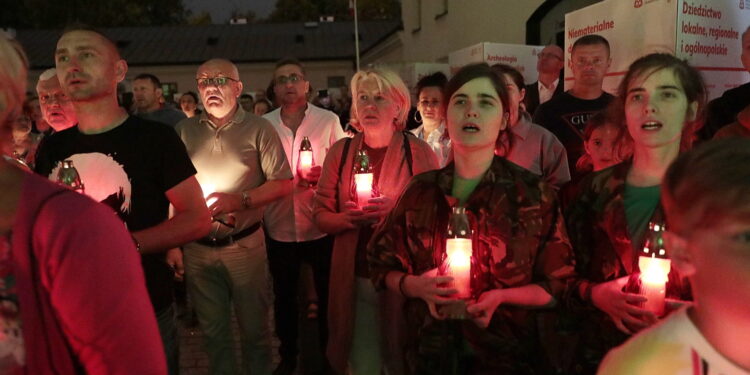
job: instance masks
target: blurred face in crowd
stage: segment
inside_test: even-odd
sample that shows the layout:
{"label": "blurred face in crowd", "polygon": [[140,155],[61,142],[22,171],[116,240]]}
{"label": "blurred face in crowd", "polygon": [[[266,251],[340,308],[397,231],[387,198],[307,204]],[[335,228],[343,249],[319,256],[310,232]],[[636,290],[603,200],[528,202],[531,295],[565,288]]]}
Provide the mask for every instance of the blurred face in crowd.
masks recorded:
{"label": "blurred face in crowd", "polygon": [[253,108],[253,112],[255,115],[262,116],[270,111],[270,108],[267,102],[268,101],[263,100],[262,101],[258,101],[254,104]]}
{"label": "blurred face in crowd", "polygon": [[180,97],[180,106],[183,112],[187,114],[194,114],[196,109],[197,109],[197,104],[195,100],[192,95],[185,94]]}
{"label": "blurred face in crowd", "polygon": [[243,95],[239,98],[240,105],[243,109],[244,110],[249,112],[252,111],[253,103],[254,105],[252,97]]}
{"label": "blurred face in crowd", "polygon": [[507,74],[503,74],[502,78],[508,92],[509,98],[509,102],[510,122],[511,126],[516,124],[518,121],[520,109],[520,104],[522,103],[525,96],[525,88],[520,88],[516,85],[511,76]]}
{"label": "blurred face in crowd", "polygon": [[32,130],[32,120],[28,113],[20,113],[16,118],[12,125],[12,134],[14,139],[19,140],[26,138]]}
{"label": "blurred face in crowd", "polygon": [[686,121],[693,121],[699,105],[697,101],[689,103],[682,85],[671,68],[647,71],[631,80],[627,88],[627,95],[625,99],[625,115],[628,131],[633,139],[636,150],[640,147],[652,148],[675,144],[679,147],[682,131]]}
{"label": "blurred face in crowd", "polygon": [[618,131],[616,127],[609,122],[593,130],[589,139],[584,142],[584,146],[592,161],[594,171],[598,171],[604,169],[617,163],[618,161],[614,156],[614,152],[617,139]]}
{"label": "blurred face in crowd", "polygon": [[73,104],[68,96],[63,90],[56,75],[54,75],[46,80],[40,80],[36,87],[39,99],[41,109],[44,120],[56,131],[61,131],[73,126],[78,122]]}
{"label": "blurred face in crowd", "polygon": [[356,93],[356,98],[354,102],[355,111],[359,124],[365,133],[370,129],[385,127],[392,127],[399,115],[400,109],[392,96],[381,91],[375,78],[367,78],[359,81]]}
{"label": "blurred face in crowd", "polygon": [[133,92],[135,104],[139,112],[151,112],[157,110],[160,106],[160,98],[162,95],[162,89],[155,86],[153,82],[149,79],[137,79],[133,81]]}
{"label": "blurred face in crowd", "polygon": [[206,111],[210,115],[216,118],[223,118],[230,114],[236,108],[239,96],[241,95],[243,85],[239,80],[238,70],[234,64],[226,60],[220,59],[214,59],[208,61],[199,67],[196,78],[200,95]]}
{"label": "blurred face in crowd", "polygon": [[55,56],[57,75],[64,92],[75,102],[93,101],[105,97],[116,96],[118,82],[122,81],[127,71],[127,64],[120,57],[114,45],[99,34],[89,31],[76,30],[65,34],[58,41]]}
{"label": "blurred face in crowd", "polygon": [[742,38],[742,43],[741,60],[743,65],[746,70],[750,73],[750,27],[744,32]]}
{"label": "blurred face in crowd", "polygon": [[594,44],[592,45],[580,45],[575,48],[572,53],[572,64],[571,68],[577,84],[581,84],[587,86],[601,86],[605,75],[607,72],[611,63],[608,48],[603,44]]}
{"label": "blurred face in crowd", "polygon": [[502,103],[497,91],[489,78],[481,77],[467,82],[454,93],[447,103],[446,119],[448,129],[452,143],[456,149],[494,148],[500,132],[506,128],[507,122]]}
{"label": "blurred face in crowd", "polygon": [[283,106],[292,104],[299,104],[307,100],[306,96],[309,89],[309,83],[305,78],[301,68],[293,64],[287,64],[277,68],[274,73],[274,92],[278,103]]}
{"label": "blurred face in crowd", "polygon": [[564,65],[564,53],[561,47],[553,45],[545,47],[537,56],[538,59],[537,64],[537,71],[541,73],[552,74],[559,74]]}
{"label": "blurred face in crowd", "polygon": [[428,86],[423,88],[419,93],[417,108],[424,122],[427,122],[435,124],[439,124],[443,119],[443,97],[442,88],[435,86]]}

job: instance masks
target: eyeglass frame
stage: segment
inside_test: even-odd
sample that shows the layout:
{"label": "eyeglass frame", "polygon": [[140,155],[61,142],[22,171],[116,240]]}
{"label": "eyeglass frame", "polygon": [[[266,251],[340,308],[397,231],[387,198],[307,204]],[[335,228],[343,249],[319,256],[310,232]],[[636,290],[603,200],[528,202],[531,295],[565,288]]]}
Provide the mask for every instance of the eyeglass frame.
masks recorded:
{"label": "eyeglass frame", "polygon": [[290,83],[295,84],[301,82],[305,80],[305,78],[303,75],[299,75],[295,73],[293,73],[288,76],[281,75],[281,76],[276,77],[273,79],[274,85],[285,85],[286,83]]}
{"label": "eyeglass frame", "polygon": [[[224,86],[229,83],[227,81],[239,82],[240,80],[229,77],[221,76],[216,77],[212,77],[196,78],[196,80],[198,87],[203,87],[214,86],[219,87]],[[217,82],[220,80],[224,80],[224,83]],[[201,82],[204,81],[204,83]]]}

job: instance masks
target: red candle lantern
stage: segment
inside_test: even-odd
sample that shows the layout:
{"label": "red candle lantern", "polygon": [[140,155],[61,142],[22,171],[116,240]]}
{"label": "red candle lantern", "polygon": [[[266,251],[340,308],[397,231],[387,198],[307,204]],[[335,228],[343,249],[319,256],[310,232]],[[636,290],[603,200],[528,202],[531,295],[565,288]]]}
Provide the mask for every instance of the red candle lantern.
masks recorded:
{"label": "red candle lantern", "polygon": [[464,207],[454,207],[450,219],[447,232],[445,259],[443,265],[443,273],[454,278],[448,287],[459,291],[453,296],[457,299],[467,299],[471,298],[471,275],[472,253],[472,234],[467,216]]}
{"label": "red candle lantern", "polygon": [[300,145],[298,161],[297,166],[297,171],[299,176],[306,179],[311,169],[315,165],[314,163],[313,152],[311,143],[308,137],[304,136],[302,141]]}
{"label": "red candle lantern", "polygon": [[353,197],[355,197],[359,207],[361,208],[367,205],[368,200],[374,196],[373,191],[373,175],[369,160],[369,156],[365,150],[359,150],[355,156],[354,165],[354,193]]}
{"label": "red candle lantern", "polygon": [[638,288],[637,289],[638,293],[648,298],[642,305],[643,308],[654,313],[657,316],[663,316],[665,308],[666,285],[668,281],[668,277],[671,267],[671,261],[668,259],[662,236],[665,229],[665,224],[651,222],[643,250],[639,257],[638,261],[640,272],[637,279]]}
{"label": "red candle lantern", "polygon": [[85,189],[84,185],[81,180],[80,176],[77,170],[74,166],[72,160],[64,160],[61,167],[58,171],[57,178],[58,183],[62,184],[70,189],[78,192],[84,195]]}

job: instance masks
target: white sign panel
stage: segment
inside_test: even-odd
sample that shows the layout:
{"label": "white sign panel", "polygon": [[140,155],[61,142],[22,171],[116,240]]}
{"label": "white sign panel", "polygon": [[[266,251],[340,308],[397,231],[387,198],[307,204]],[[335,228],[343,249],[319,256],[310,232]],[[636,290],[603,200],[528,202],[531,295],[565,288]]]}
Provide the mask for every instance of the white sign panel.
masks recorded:
{"label": "white sign panel", "polygon": [[679,31],[676,43],[678,56],[685,59],[702,72],[711,98],[719,96],[725,91],[748,81],[748,74],[742,66],[740,59],[741,49],[741,35],[750,24],[750,3],[743,0],[680,0],[678,4],[677,13],[678,27]]}
{"label": "white sign panel", "polygon": [[717,97],[727,89],[746,82],[749,77],[740,64],[741,34],[750,24],[750,5],[748,0],[607,0],[573,12],[566,14],[566,29],[565,46],[566,50],[565,89],[571,88],[574,81],[570,67],[571,61],[570,53],[573,43],[584,35],[597,34],[607,38],[611,47],[612,64],[604,82],[604,90],[614,94],[629,65],[638,58],[646,54],[656,52],[666,52],[688,60],[691,64],[702,72],[709,90],[709,98]]}
{"label": "white sign panel", "polygon": [[449,56],[449,62],[451,73],[454,73],[467,64],[474,63],[485,62],[491,65],[499,63],[506,64],[512,66],[521,72],[527,84],[537,81],[538,73],[536,69],[537,59],[537,55],[544,46],[533,46],[484,42],[450,53]]}
{"label": "white sign panel", "polygon": [[570,89],[573,85],[574,80],[571,68],[572,61],[571,57],[572,45],[578,39],[586,35],[597,34],[607,39],[610,44],[612,62],[603,84],[604,90],[615,95],[618,86],[629,65],[640,56],[655,52],[675,53],[675,31],[676,15],[674,11],[674,0],[607,0],[567,14],[565,18],[566,27],[565,44],[566,57],[565,76],[565,90]]}

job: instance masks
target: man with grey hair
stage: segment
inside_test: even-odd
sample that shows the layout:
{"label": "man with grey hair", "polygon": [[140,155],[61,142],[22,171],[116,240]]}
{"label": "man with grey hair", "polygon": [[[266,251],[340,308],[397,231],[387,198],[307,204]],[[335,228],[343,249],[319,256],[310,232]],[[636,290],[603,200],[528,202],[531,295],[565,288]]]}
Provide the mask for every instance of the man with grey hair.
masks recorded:
{"label": "man with grey hair", "polygon": [[537,54],[538,59],[537,63],[538,81],[530,84],[526,85],[526,94],[524,98],[524,102],[527,112],[533,115],[538,106],[548,101],[553,97],[563,92],[563,85],[561,81],[561,72],[564,66],[564,53],[563,49],[556,45],[548,45]]}
{"label": "man with grey hair", "polygon": [[[699,132],[700,139],[710,139],[721,128],[733,122],[738,121],[737,116],[744,108],[750,105],[750,81],[739,86],[724,92],[722,96],[710,101],[707,107],[707,118],[704,126]],[[741,52],[740,59],[745,70],[750,74],[750,26],[743,33],[741,39]]]}
{"label": "man with grey hair", "polygon": [[68,95],[64,92],[57,77],[55,67],[44,71],[40,76],[36,88],[43,118],[53,129],[57,132],[67,129],[73,126],[77,123],[77,119],[74,106]]}
{"label": "man with grey hair", "polygon": [[197,176],[213,219],[212,230],[208,236],[184,246],[187,287],[195,308],[201,328],[206,336],[205,346],[209,356],[209,365],[211,374],[238,374],[234,355],[231,325],[231,309],[233,305],[240,329],[243,373],[271,374],[270,290],[264,232],[261,226],[264,206],[292,192],[293,175],[277,132],[268,121],[245,111],[237,102],[243,87],[236,65],[226,59],[212,59],[199,66],[196,77],[198,90],[205,109],[203,114],[181,121],[176,127],[198,172]]}

